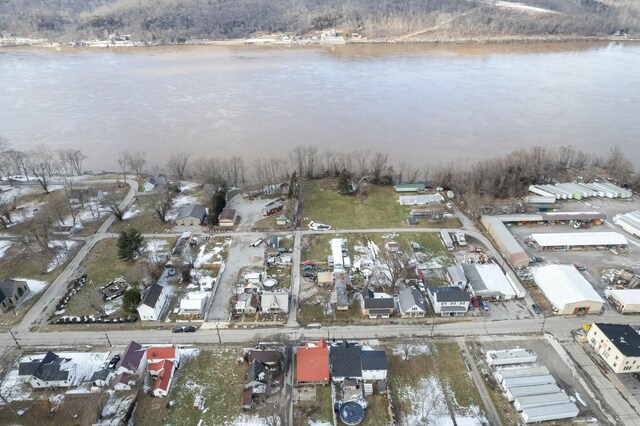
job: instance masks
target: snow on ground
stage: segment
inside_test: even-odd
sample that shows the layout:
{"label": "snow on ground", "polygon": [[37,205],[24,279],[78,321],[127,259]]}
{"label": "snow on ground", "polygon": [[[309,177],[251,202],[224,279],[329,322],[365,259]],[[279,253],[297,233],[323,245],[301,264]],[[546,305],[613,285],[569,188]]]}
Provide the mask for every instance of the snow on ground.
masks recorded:
{"label": "snow on ground", "polygon": [[104,307],[106,315],[111,315],[118,311],[122,308],[123,304],[123,297],[119,297],[115,299],[104,303]]}
{"label": "snow on ground", "polygon": [[4,257],[5,252],[11,247],[12,243],[12,241],[2,240],[0,240],[0,259]]}
{"label": "snow on ground", "polygon": [[[195,268],[200,268],[202,264],[211,263],[212,259],[224,250],[227,245],[232,241],[228,238],[222,245],[218,245],[208,250],[207,249],[207,245],[205,244],[201,246],[194,263]],[[222,260],[221,258],[217,260]]]}
{"label": "snow on ground", "polygon": [[144,251],[148,260],[154,263],[161,261],[170,251],[169,242],[165,240],[159,239],[151,239],[146,241],[146,245]]}
{"label": "snow on ground", "polygon": [[[406,417],[403,424],[409,426],[417,424],[426,424],[438,426],[453,426],[454,422],[445,397],[445,393],[451,395],[455,398],[451,389],[445,387],[436,376],[430,376],[421,380],[416,388],[409,386],[399,389],[399,397],[405,401],[410,403],[412,410]],[[458,407],[453,414],[455,420],[455,424],[461,426],[481,426],[489,423],[481,413],[478,407],[473,406],[466,408]],[[457,406],[455,399],[453,403]]]}
{"label": "snow on ground", "polygon": [[[425,354],[427,355],[431,354],[431,349],[428,345],[424,344],[425,345],[410,345],[409,356],[413,356]],[[405,353],[404,349],[402,345],[396,345],[393,349],[393,355],[400,356],[404,357]]]}
{"label": "snow on ground", "polygon": [[109,352],[56,352],[57,355],[63,358],[71,358],[76,365],[76,376],[73,384],[76,386],[85,381],[89,380],[95,371],[102,369],[102,365],[109,360]]}
{"label": "snow on ground", "polygon": [[140,213],[141,215],[141,210],[135,207],[137,206],[133,205],[128,211],[124,213],[123,218],[123,220],[127,220],[139,215]]}
{"label": "snow on ground", "polygon": [[30,292],[23,300],[21,304],[25,302],[31,298],[35,295],[40,293],[48,286],[47,282],[30,279],[24,278],[12,278],[19,281],[23,281],[27,282]]}
{"label": "snow on ground", "polygon": [[513,9],[529,12],[540,13],[557,13],[557,12],[547,9],[526,5],[521,3],[502,1],[498,1],[494,4],[498,7],[508,8]]}
{"label": "snow on ground", "polygon": [[265,419],[259,417],[255,415],[249,415],[243,414],[230,422],[226,422],[224,426],[269,426]]}
{"label": "snow on ground", "polygon": [[48,242],[48,246],[54,250],[54,256],[47,268],[47,273],[52,271],[62,264],[66,261],[70,251],[77,243],[77,241],[57,240]]}
{"label": "snow on ground", "polygon": [[331,426],[331,423],[322,421],[317,421],[309,420],[308,422],[308,426]]}
{"label": "snow on ground", "polygon": [[180,188],[183,193],[191,191],[197,188],[200,184],[194,182],[190,182],[182,181],[180,184]]}

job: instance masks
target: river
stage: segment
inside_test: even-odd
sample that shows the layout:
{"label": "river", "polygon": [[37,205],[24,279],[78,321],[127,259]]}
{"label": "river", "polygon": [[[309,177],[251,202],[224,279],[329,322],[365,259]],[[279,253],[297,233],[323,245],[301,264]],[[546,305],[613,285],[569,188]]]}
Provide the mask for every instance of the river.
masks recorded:
{"label": "river", "polygon": [[585,151],[605,155],[610,145],[617,144],[640,166],[640,45],[613,43],[551,44],[470,46],[412,45],[351,45],[327,47],[186,47],[127,49],[66,49],[62,51],[29,49],[0,49],[0,133],[20,150],[41,146],[81,148],[88,156],[87,168],[117,170],[116,158],[122,150],[146,152],[149,166],[164,165],[169,154],[181,150],[200,156],[286,157],[291,148],[302,143],[316,145],[323,151],[378,150],[388,152],[393,160],[421,164],[455,160],[468,161],[485,158],[529,146],[572,145]]}

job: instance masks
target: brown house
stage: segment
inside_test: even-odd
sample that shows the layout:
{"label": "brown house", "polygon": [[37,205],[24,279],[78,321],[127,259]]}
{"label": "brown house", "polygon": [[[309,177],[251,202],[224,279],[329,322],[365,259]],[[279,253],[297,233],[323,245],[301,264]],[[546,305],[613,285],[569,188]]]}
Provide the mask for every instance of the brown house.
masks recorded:
{"label": "brown house", "polygon": [[218,217],[220,227],[221,226],[233,227],[235,223],[237,215],[237,213],[235,209],[228,208],[224,208]]}
{"label": "brown house", "polygon": [[30,293],[30,289],[25,281],[20,281],[9,279],[0,281],[0,308],[3,313],[5,313],[12,309],[16,308],[25,297]]}
{"label": "brown house", "polygon": [[375,293],[369,289],[365,289],[362,294],[362,314],[371,318],[388,318],[394,313],[395,305],[395,301],[393,297],[384,293]]}

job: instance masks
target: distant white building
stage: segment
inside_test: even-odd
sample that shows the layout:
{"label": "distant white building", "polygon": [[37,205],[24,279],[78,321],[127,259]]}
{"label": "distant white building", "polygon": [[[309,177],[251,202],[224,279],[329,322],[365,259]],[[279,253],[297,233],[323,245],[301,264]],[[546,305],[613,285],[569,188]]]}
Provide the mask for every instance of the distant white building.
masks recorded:
{"label": "distant white building", "polygon": [[261,295],[261,301],[260,305],[262,313],[285,313],[285,314],[289,312],[289,292],[263,292]]}
{"label": "distant white building", "polygon": [[399,200],[400,205],[419,205],[438,204],[445,200],[440,194],[430,194],[428,195],[420,195],[400,196],[398,202]]}
{"label": "distant white building", "polygon": [[599,314],[604,304],[604,301],[591,285],[573,265],[550,265],[542,267],[533,268],[533,273],[534,279],[538,287],[542,290],[546,297],[552,304],[555,311],[561,315],[592,314]]}
{"label": "distant white building", "polygon": [[188,292],[185,296],[180,302],[180,313],[188,315],[202,315],[209,295],[205,292]]}
{"label": "distant white building", "polygon": [[148,290],[141,304],[137,309],[141,320],[144,321],[155,321],[159,320],[163,308],[166,302],[167,296],[165,288],[155,282]]}
{"label": "distant white building", "polygon": [[52,352],[47,352],[44,356],[36,358],[30,361],[19,363],[19,376],[27,376],[29,384],[35,389],[56,388],[67,388],[74,385],[74,381],[76,376],[76,366],[72,359],[63,358]]}

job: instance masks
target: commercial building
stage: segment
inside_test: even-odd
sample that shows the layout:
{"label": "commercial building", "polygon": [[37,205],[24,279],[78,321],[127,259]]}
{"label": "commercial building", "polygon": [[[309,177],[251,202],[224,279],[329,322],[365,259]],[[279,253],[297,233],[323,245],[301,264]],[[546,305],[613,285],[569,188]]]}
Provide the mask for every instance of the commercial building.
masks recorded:
{"label": "commercial building", "polygon": [[593,288],[591,285],[573,265],[549,265],[532,269],[535,282],[542,291],[553,306],[557,314],[564,315],[598,313],[601,311],[604,301]]}
{"label": "commercial building", "polygon": [[400,205],[419,205],[438,204],[445,200],[443,198],[440,194],[430,194],[426,195],[418,195],[400,196],[398,201]]}
{"label": "commercial building", "polygon": [[[498,250],[509,263],[513,267],[525,267],[529,266],[530,258],[512,234],[508,230],[500,216],[483,216],[480,221],[487,230],[494,241]],[[535,219],[540,216],[535,216]]]}
{"label": "commercial building", "polygon": [[612,369],[616,373],[631,373],[640,371],[640,333],[629,325],[621,324],[593,323],[587,335],[587,340],[597,353]]}
{"label": "commercial building", "polygon": [[604,291],[607,297],[614,307],[620,312],[624,314],[640,312],[640,289],[612,289]]}
{"label": "commercial building", "polygon": [[517,349],[503,350],[491,350],[486,352],[486,360],[489,366],[494,366],[520,364],[524,364],[536,362],[537,358],[536,352],[528,349],[516,348]]}
{"label": "commercial building", "polygon": [[607,182],[595,182],[591,183],[560,183],[553,185],[530,185],[529,191],[540,196],[552,196],[560,200],[572,200],[570,199],[581,200],[584,198],[596,197],[617,198],[630,198],[632,195],[632,191],[620,187],[614,184]]}
{"label": "commercial building", "polygon": [[565,392],[560,392],[556,393],[528,396],[523,396],[515,399],[514,406],[517,411],[521,411],[526,408],[566,403],[571,401],[569,397]]}
{"label": "commercial building", "polygon": [[579,408],[572,402],[567,402],[559,404],[530,407],[523,409],[522,413],[522,417],[525,423],[535,423],[545,421],[573,418],[579,415]]}
{"label": "commercial building", "polygon": [[529,386],[517,387],[508,389],[505,394],[507,398],[511,402],[518,398],[526,396],[542,395],[547,394],[552,394],[557,393],[562,391],[557,384],[545,384],[543,385]]}
{"label": "commercial building", "polygon": [[613,218],[613,222],[627,232],[637,237],[640,237],[640,210],[625,214],[621,214],[617,215]]}
{"label": "commercial building", "polygon": [[531,235],[531,241],[537,249],[546,250],[552,249],[557,250],[566,250],[593,247],[603,249],[626,247],[629,244],[624,236],[615,232],[576,232],[572,233],[537,233]]}
{"label": "commercial building", "polygon": [[511,278],[504,274],[504,273],[498,264],[464,264],[462,266],[464,273],[468,280],[469,284],[469,289],[474,296],[487,299],[508,300],[518,297],[524,297],[524,293],[516,285]]}

